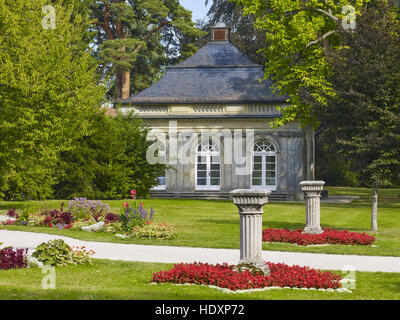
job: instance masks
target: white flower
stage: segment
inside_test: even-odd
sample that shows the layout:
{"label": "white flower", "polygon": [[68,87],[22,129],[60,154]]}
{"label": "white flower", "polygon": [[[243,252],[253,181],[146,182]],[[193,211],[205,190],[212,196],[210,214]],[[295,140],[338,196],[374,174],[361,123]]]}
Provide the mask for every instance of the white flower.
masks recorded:
{"label": "white flower", "polygon": [[14,221],[16,221],[16,219],[12,217],[10,217],[7,215],[0,215],[0,224],[9,220]]}
{"label": "white flower", "polygon": [[101,220],[100,222],[87,226],[80,228],[84,231],[98,231],[104,227],[105,223],[102,221]]}

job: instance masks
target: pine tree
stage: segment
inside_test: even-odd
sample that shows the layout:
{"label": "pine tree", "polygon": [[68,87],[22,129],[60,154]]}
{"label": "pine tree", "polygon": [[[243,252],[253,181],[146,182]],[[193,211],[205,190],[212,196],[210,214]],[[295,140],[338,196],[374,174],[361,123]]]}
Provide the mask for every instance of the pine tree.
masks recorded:
{"label": "pine tree", "polygon": [[[103,62],[103,70],[104,74],[110,75],[110,69],[115,77],[116,99],[128,99],[131,92],[137,92],[137,87],[144,87],[141,82],[148,84],[148,80],[144,79],[147,75],[157,78],[157,73],[161,70],[140,70],[140,68],[149,65],[164,66],[169,59],[168,54],[177,50],[194,53],[196,48],[187,44],[182,49],[181,45],[185,37],[194,37],[203,35],[202,31],[195,28],[191,18],[191,12],[182,7],[177,0],[105,0],[101,1],[93,1],[92,8],[93,20],[98,33],[97,42],[100,46],[100,56]],[[135,81],[130,81],[132,76]]]}

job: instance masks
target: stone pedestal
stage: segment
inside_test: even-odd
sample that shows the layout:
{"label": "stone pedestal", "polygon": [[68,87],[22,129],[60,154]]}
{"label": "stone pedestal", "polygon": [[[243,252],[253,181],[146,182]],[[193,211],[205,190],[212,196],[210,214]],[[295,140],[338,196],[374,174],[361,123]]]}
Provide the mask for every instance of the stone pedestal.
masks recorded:
{"label": "stone pedestal", "polygon": [[319,234],[324,232],[320,226],[320,203],[321,193],[323,189],[325,182],[323,181],[304,181],[300,183],[303,193],[304,191],[304,196],[306,207],[306,226],[303,233],[315,234]]}
{"label": "stone pedestal", "polygon": [[268,201],[268,197],[272,191],[264,190],[238,189],[230,192],[230,195],[233,200],[233,203],[239,208],[240,220],[240,258],[239,265],[243,267],[247,265],[263,272],[264,274],[269,275],[269,269],[262,258],[262,221],[263,207]]}

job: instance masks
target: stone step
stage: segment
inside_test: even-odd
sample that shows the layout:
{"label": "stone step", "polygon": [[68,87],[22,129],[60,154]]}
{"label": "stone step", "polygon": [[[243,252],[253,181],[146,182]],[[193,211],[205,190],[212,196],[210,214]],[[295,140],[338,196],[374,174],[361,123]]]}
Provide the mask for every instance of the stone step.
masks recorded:
{"label": "stone step", "polygon": [[[229,192],[215,192],[211,191],[207,192],[201,191],[203,192],[188,192],[176,193],[157,191],[152,191],[150,194],[151,198],[170,198],[193,199],[198,199],[221,200],[229,200]],[[287,194],[279,193],[272,193],[269,197],[269,201],[287,201],[288,199]]]}

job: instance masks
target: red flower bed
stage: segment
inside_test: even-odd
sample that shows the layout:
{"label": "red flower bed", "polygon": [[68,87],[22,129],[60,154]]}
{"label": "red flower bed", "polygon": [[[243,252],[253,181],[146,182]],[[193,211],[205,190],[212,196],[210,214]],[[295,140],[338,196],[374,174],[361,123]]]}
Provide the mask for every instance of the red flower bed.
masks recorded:
{"label": "red flower bed", "polygon": [[265,276],[258,273],[253,274],[248,270],[241,272],[234,271],[232,266],[226,264],[220,265],[213,265],[201,263],[181,264],[177,264],[170,270],[154,273],[152,281],[156,283],[194,284],[205,285],[211,285],[232,290],[241,290],[256,289],[276,286],[280,287],[328,289],[337,289],[341,287],[340,280],[341,276],[328,271],[324,272],[319,271],[306,267],[294,266],[290,266],[283,264],[276,264],[267,262],[271,271],[269,276]]}
{"label": "red flower bed", "polygon": [[370,245],[376,241],[375,237],[362,233],[334,230],[327,228],[323,228],[324,232],[320,234],[304,234],[302,229],[293,230],[283,229],[275,229],[272,228],[263,230],[262,241],[265,242],[283,242],[294,243],[305,246],[307,245],[324,244],[332,244],[355,245]]}

